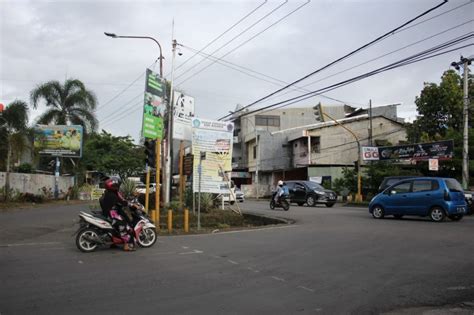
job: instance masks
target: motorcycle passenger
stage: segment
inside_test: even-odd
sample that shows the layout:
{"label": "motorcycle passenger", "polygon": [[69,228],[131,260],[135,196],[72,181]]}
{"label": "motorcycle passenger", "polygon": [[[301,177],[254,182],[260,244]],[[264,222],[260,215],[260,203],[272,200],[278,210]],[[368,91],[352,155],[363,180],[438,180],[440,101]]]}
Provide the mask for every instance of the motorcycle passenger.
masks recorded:
{"label": "motorcycle passenger", "polygon": [[135,250],[134,245],[134,240],[133,231],[129,224],[127,216],[123,211],[123,207],[128,205],[128,201],[124,199],[119,190],[122,181],[116,177],[111,177],[104,182],[105,192],[99,201],[104,215],[112,220],[112,225],[119,234],[124,243],[124,250],[127,251]]}

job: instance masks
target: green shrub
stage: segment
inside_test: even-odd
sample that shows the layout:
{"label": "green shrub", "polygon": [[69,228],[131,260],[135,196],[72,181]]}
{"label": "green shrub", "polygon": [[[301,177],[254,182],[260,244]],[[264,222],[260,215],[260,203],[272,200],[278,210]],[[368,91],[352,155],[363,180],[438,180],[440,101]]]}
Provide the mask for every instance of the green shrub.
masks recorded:
{"label": "green shrub", "polygon": [[126,199],[134,195],[136,188],[136,183],[128,179],[127,179],[123,181],[123,182],[120,189]]}
{"label": "green shrub", "polygon": [[21,164],[17,169],[17,172],[20,173],[32,173],[33,168],[31,164],[27,163],[25,163]]}

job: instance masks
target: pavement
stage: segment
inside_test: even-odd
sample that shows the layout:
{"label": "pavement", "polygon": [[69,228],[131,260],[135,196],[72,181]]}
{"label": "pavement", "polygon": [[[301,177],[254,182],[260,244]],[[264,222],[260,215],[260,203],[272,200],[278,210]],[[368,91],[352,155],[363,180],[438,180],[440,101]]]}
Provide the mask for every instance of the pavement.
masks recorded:
{"label": "pavement", "polygon": [[100,250],[90,254],[81,253],[76,249],[73,235],[79,210],[87,209],[86,205],[55,206],[0,213],[0,265],[1,271],[0,314],[104,314],[122,314],[159,312],[165,314],[424,314],[474,314],[474,247],[473,242],[474,217],[467,217],[459,222],[433,223],[426,219],[420,218],[373,220],[365,208],[347,208],[337,205],[333,208],[292,206],[288,212],[269,209],[266,201],[247,201],[238,205],[245,211],[294,220],[294,224],[271,226],[265,228],[208,234],[161,237],[154,247],[129,253],[114,249]]}

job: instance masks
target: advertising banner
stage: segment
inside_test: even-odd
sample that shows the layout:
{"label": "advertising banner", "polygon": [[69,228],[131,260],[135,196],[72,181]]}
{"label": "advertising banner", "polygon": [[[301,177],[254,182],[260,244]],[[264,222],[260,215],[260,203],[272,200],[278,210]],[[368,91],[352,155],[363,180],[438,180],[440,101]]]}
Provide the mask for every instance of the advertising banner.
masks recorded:
{"label": "advertising banner", "polygon": [[73,125],[69,126],[63,125],[57,125],[53,126],[45,125],[36,125],[34,132],[34,148],[39,154],[44,155],[63,157],[69,157],[78,158],[82,157],[83,127],[79,125]]}
{"label": "advertising banner", "polygon": [[201,192],[223,194],[229,194],[229,182],[225,180],[227,172],[228,176],[232,170],[231,162],[232,156],[233,136],[234,124],[230,122],[216,121],[192,118],[192,152],[194,157],[193,166],[193,192],[199,192],[199,165],[201,152],[205,152],[205,158],[202,162],[201,175]]}
{"label": "advertising banner", "polygon": [[379,160],[379,151],[377,147],[362,147],[362,158],[364,161]]}
{"label": "advertising banner", "polygon": [[436,142],[428,143],[405,145],[386,147],[378,147],[380,160],[402,159],[423,160],[427,160],[431,158],[435,158],[441,160],[451,159],[453,156],[453,149],[454,145],[453,140],[445,140]]}
{"label": "advertising banner", "polygon": [[194,115],[194,98],[177,91],[174,91],[174,103],[173,105],[174,109],[174,113],[173,138],[176,139],[191,141],[192,139],[192,127],[191,122]]}
{"label": "advertising banner", "polygon": [[146,80],[145,91],[144,106],[142,128],[142,133],[144,138],[153,139],[162,139],[163,135],[163,118],[165,114],[165,104],[164,99],[166,94],[165,91],[165,85],[158,74],[147,68],[146,73]]}

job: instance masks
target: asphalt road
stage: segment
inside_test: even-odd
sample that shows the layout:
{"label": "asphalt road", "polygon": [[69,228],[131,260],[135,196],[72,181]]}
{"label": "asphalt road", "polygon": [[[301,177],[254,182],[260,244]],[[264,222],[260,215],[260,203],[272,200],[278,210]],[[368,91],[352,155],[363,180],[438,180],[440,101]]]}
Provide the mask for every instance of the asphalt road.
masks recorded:
{"label": "asphalt road", "polygon": [[245,201],[241,206],[248,211],[294,219],[296,224],[269,227],[255,230],[199,235],[161,237],[154,247],[131,252],[109,249],[85,255],[76,249],[72,235],[78,211],[88,207],[79,205],[19,210],[0,214],[0,314],[129,314],[133,313],[190,314],[347,314],[411,313],[403,309],[422,310],[417,307],[456,308],[459,304],[461,314],[474,314],[474,215],[459,222],[433,223],[426,219],[412,218],[400,220],[391,219],[373,220],[366,209],[341,207],[326,208],[322,206],[313,208],[292,206],[289,212],[270,210],[265,202]]}

